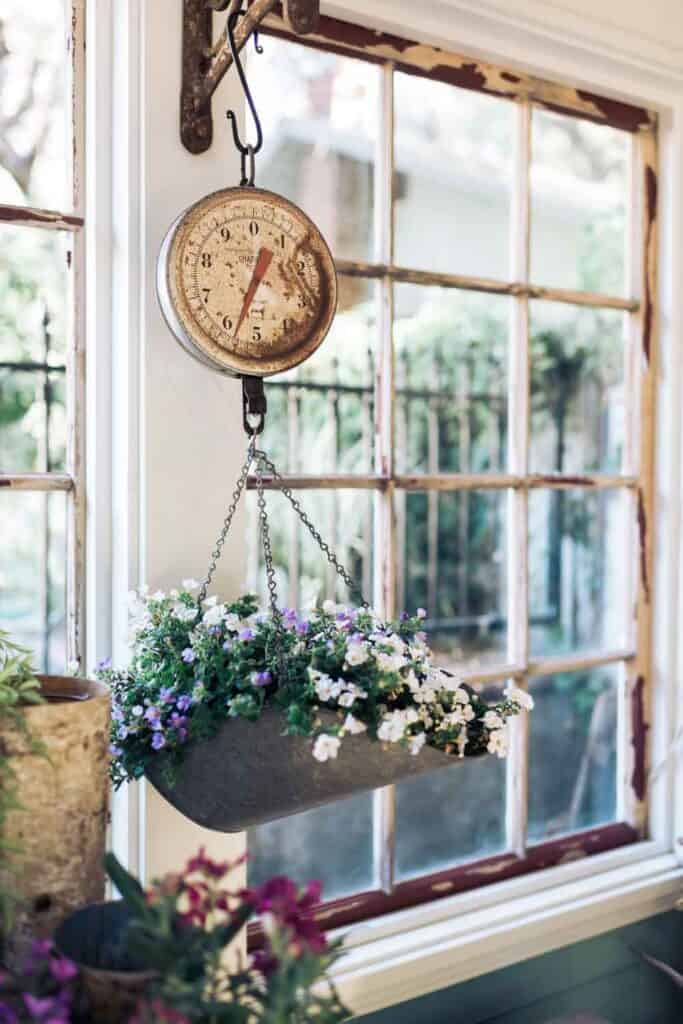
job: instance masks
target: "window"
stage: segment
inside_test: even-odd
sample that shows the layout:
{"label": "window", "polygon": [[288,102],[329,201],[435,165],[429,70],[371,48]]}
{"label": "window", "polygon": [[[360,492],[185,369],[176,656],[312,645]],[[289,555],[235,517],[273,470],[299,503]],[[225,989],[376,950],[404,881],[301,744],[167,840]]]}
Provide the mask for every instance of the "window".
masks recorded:
{"label": "window", "polygon": [[[331,927],[636,841],[647,834],[645,734],[650,674],[650,599],[653,505],[654,247],[656,212],[656,120],[646,111],[324,18],[314,43],[286,40],[281,24],[249,68],[266,135],[257,181],[299,203],[319,223],[335,254],[340,286],[339,312],[328,340],[306,365],[268,383],[270,409],[264,442],[311,516],[385,614],[424,606],[431,643],[442,664],[462,670],[468,682],[493,695],[511,678],[534,694],[536,709],[528,721],[515,722],[509,759],[457,763],[437,773],[251,830],[248,869],[253,882],[278,870],[323,879]],[[273,488],[271,502],[280,591],[292,605],[344,594]],[[251,586],[261,579],[254,524],[249,534]]]}
{"label": "window", "polygon": [[30,5],[18,0],[5,0],[0,9],[0,523],[0,625],[34,650],[36,663],[44,671],[63,672],[66,662],[81,658],[84,516],[84,500],[81,471],[83,347],[80,317],[81,238],[80,149],[81,65],[83,45],[80,4],[72,22],[71,5],[59,0]]}

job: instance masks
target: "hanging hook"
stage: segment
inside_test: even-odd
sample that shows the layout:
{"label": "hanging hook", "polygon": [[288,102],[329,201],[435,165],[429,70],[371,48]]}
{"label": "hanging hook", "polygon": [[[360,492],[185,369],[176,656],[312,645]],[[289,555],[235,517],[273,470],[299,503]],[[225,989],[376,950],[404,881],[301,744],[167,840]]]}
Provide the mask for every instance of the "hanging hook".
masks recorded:
{"label": "hanging hook", "polygon": [[[234,34],[238,19],[245,12],[238,8],[229,14],[226,32],[231,53],[256,130],[256,141],[255,145],[242,143],[239,133],[236,114],[233,110],[227,111],[227,117],[231,123],[234,143],[240,154],[242,177],[240,184],[244,185],[253,186],[255,173],[254,156],[261,149],[263,142],[263,134],[260,120],[257,113],[252,95],[248,85],[235,40]],[[263,49],[258,40],[258,34],[254,32],[254,44],[257,53],[262,53]],[[249,168],[247,173],[247,158],[249,162]]]}

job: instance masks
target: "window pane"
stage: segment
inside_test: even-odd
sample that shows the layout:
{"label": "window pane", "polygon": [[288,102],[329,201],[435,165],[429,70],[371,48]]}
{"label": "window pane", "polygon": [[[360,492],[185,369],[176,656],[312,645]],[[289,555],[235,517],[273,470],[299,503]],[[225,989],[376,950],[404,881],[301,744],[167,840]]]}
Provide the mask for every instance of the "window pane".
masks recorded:
{"label": "window pane", "polygon": [[628,196],[628,171],[631,140],[627,134],[607,126],[534,108],[532,125],[532,198],[531,277],[534,284],[621,295],[625,294],[626,212]]}
{"label": "window pane", "polygon": [[630,551],[628,524],[632,509],[628,493],[617,490],[592,491],[584,489],[532,490],[529,500],[530,643],[532,655],[548,655],[579,650],[615,649],[623,645]]}
{"label": "window pane", "polygon": [[0,521],[2,525],[2,543],[0,547],[0,628],[8,631],[14,639],[29,647],[35,652],[36,666],[44,671],[64,672],[66,657],[65,608],[65,567],[66,551],[65,528],[66,497],[64,493],[28,493],[0,492]]}
{"label": "window pane", "polygon": [[264,53],[249,61],[250,83],[263,124],[264,148],[256,157],[257,185],[281,193],[297,204],[317,223],[336,258],[369,259],[373,253],[373,208],[374,160],[378,126],[377,121],[379,68],[374,65],[269,37],[264,42]]}
{"label": "window pane", "polygon": [[[280,604],[302,608],[315,601],[329,598],[341,601],[353,600],[351,595],[307,530],[298,520],[286,498],[278,491],[268,491],[266,496],[272,545]],[[369,600],[372,595],[373,519],[371,490],[298,491],[295,496],[314,525]],[[266,587],[255,494],[248,494],[248,573],[249,587],[261,595],[263,605],[267,604]]]}
{"label": "window pane", "polygon": [[338,311],[328,337],[314,355],[301,366],[267,381],[266,388],[269,406],[264,437],[265,446],[281,472],[313,474],[328,473],[372,473],[374,457],[374,398],[373,391],[376,326],[375,285],[362,279],[340,276]]}
{"label": "window pane", "polygon": [[605,666],[593,670],[568,673],[532,680],[529,687],[536,705],[530,721],[529,810],[529,839],[539,841],[561,834],[591,827],[614,820],[616,813],[616,776],[617,694],[620,666]]}
{"label": "window pane", "polygon": [[252,829],[248,833],[249,858],[247,864],[249,885],[258,884],[273,875],[286,873],[298,881],[317,879],[323,883],[323,899],[329,900],[373,888],[375,884],[373,861],[373,793],[362,793],[357,796]]}
{"label": "window pane", "polygon": [[459,861],[501,852],[505,847],[505,762],[494,756],[461,760],[447,768],[399,784],[396,789],[397,811],[396,841],[397,875],[399,880],[439,871]]}
{"label": "window pane", "polygon": [[530,459],[532,472],[553,473],[620,472],[625,437],[624,382],[624,314],[610,310],[582,309],[559,303],[530,302],[531,343],[531,436]]}
{"label": "window pane", "polygon": [[0,133],[3,143],[0,159],[0,203],[29,205],[64,210],[70,209],[72,205],[69,189],[71,158],[67,88],[69,55],[67,48],[67,13],[65,0],[42,0],[37,5],[22,0],[3,0],[0,10]]}
{"label": "window pane", "polygon": [[395,73],[395,189],[396,263],[406,267],[505,279],[509,273],[509,230],[514,104],[419,77]]}
{"label": "window pane", "polygon": [[60,470],[64,467],[66,430],[65,425],[65,340],[70,284],[65,252],[71,240],[69,235],[36,229],[0,226],[0,472]]}
{"label": "window pane", "polygon": [[439,664],[446,668],[470,667],[504,661],[507,634],[506,593],[505,582],[506,492],[432,492],[397,493],[397,609],[413,612],[420,607],[426,609],[425,629]]}
{"label": "window pane", "polygon": [[505,468],[507,432],[508,322],[509,300],[504,297],[471,293],[456,290],[400,284],[395,287],[395,317],[394,332],[396,379],[396,410],[395,417],[397,473],[494,472]]}

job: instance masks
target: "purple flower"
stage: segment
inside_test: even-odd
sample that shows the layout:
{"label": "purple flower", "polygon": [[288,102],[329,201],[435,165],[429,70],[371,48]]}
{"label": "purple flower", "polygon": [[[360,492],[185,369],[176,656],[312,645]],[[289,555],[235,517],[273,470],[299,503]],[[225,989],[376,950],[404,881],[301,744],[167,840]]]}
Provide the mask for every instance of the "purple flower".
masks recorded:
{"label": "purple flower", "polygon": [[229,651],[232,647],[232,640],[230,639],[226,639],[223,644],[222,647],[224,651]]}
{"label": "purple flower", "polygon": [[118,739],[125,740],[129,733],[128,727],[122,724],[117,730],[116,735]]}
{"label": "purple flower", "polygon": [[159,730],[162,728],[161,721],[161,709],[152,705],[145,712],[144,717],[153,730]]}
{"label": "purple flower", "polygon": [[310,623],[304,620],[299,620],[296,625],[296,631],[297,635],[302,636],[306,636],[310,629]]}
{"label": "purple flower", "polygon": [[259,687],[268,685],[272,681],[272,677],[270,671],[267,670],[263,671],[259,671],[251,673],[251,681],[253,685]]}
{"label": "purple flower", "polygon": [[165,704],[173,702],[174,698],[174,687],[163,687],[160,692],[159,697],[160,702]]}
{"label": "purple flower", "polygon": [[403,622],[407,621],[409,619],[409,615],[406,611],[402,611],[400,615],[400,621]]}
{"label": "purple flower", "polygon": [[99,672],[105,671],[111,669],[112,665],[112,661],[110,656],[99,661],[96,665],[96,671]]}
{"label": "purple flower", "polygon": [[165,738],[161,732],[155,732],[152,737],[151,745],[154,750],[159,750],[165,746],[166,742]]}
{"label": "purple flower", "polygon": [[65,957],[58,956],[51,959],[49,966],[53,977],[59,982],[63,984],[75,978],[78,973],[78,969],[72,961]]}
{"label": "purple flower", "polygon": [[295,609],[285,608],[282,613],[282,620],[286,628],[291,628],[297,626],[297,613]]}
{"label": "purple flower", "polygon": [[[49,997],[41,998],[34,996],[29,993],[24,993],[23,998],[24,1004],[34,1020],[43,1021],[50,1015],[49,1018],[52,1022],[63,1019],[68,1020],[58,1011],[64,1011],[64,1006],[54,997]],[[55,1015],[55,1011],[59,1012]]]}
{"label": "purple flower", "polygon": [[123,752],[121,747],[113,743],[109,745],[109,752],[111,756],[116,757],[120,757]]}
{"label": "purple flower", "polygon": [[209,633],[214,636],[219,636],[221,633],[221,626],[217,625],[214,625],[216,626],[212,626],[209,630]]}
{"label": "purple flower", "polygon": [[242,628],[238,634],[238,638],[242,641],[248,641],[253,639],[255,634],[251,628]]}
{"label": "purple flower", "polygon": [[173,728],[181,728],[187,724],[187,717],[183,715],[178,714],[177,712],[173,712],[170,719],[170,723]]}
{"label": "purple flower", "polygon": [[124,717],[124,713],[122,709],[117,704],[112,704],[111,713],[113,720],[119,722],[123,721]]}
{"label": "purple flower", "polygon": [[189,695],[183,694],[176,701],[176,708],[181,712],[187,711],[192,704],[192,699]]}
{"label": "purple flower", "polygon": [[191,647],[186,647],[182,652],[181,656],[183,661],[187,664],[191,664],[195,661],[196,655]]}

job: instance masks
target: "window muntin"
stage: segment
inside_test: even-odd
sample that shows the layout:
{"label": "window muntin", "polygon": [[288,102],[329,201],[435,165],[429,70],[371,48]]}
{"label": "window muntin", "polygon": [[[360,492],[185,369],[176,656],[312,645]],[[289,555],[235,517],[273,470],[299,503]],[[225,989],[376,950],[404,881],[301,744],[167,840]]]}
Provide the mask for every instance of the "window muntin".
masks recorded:
{"label": "window muntin", "polygon": [[80,660],[84,577],[84,499],[82,478],[83,348],[80,281],[82,261],[81,172],[83,85],[83,6],[59,0],[31,6],[16,0],[6,0],[0,14],[3,53],[0,59],[0,480],[2,535],[0,546],[0,625],[34,650],[36,663],[44,671],[62,672],[67,662]]}
{"label": "window muntin", "polygon": [[[654,243],[656,214],[656,120],[647,112],[421,47],[409,69],[404,42],[325,19],[318,44],[336,51],[320,57],[328,98],[336,96],[330,68],[344,81],[366,79],[348,123],[374,123],[370,99],[379,94],[375,155],[359,154],[374,182],[372,227],[373,259],[346,255],[341,237],[329,236],[343,288],[367,288],[362,319],[350,330],[341,322],[315,379],[318,413],[302,415],[307,388],[304,367],[283,384],[277,400],[290,414],[269,422],[291,485],[332,500],[337,513],[318,520],[366,585],[373,578],[375,605],[388,613],[418,604],[428,607],[431,640],[443,661],[459,659],[471,684],[500,688],[509,677],[537,696],[538,713],[515,725],[509,763],[465,764],[374,794],[374,817],[356,813],[352,800],[324,809],[324,826],[316,831],[316,811],[251,832],[252,878],[280,868],[294,870],[287,829],[297,830],[303,874],[319,874],[331,883],[327,922],[341,924],[559,862],[569,852],[600,852],[645,836],[648,818],[642,791],[650,649]],[[356,394],[372,415],[373,430],[360,426],[361,451],[374,451],[374,472],[340,463],[345,422],[335,385],[347,349],[371,351],[374,379],[358,370]],[[469,179],[444,152],[468,147],[479,206],[487,172],[499,211],[495,229],[475,247],[465,218],[462,251],[429,245],[441,230],[454,239],[452,220]],[[444,223],[421,225],[410,251],[407,167],[419,175],[426,165],[406,151],[412,133],[433,154],[439,189],[452,171],[452,206],[442,204]],[[357,516],[374,491],[374,529],[349,547],[338,535],[342,497]],[[293,598],[311,594],[311,571],[304,587],[294,584],[300,541],[293,530],[279,554],[282,582]],[[270,39],[271,75],[283,52],[291,68],[305,52],[308,81],[316,83],[315,50]],[[267,182],[310,210],[290,152],[285,181],[267,169]],[[334,839],[324,842],[332,820],[338,834],[353,834],[363,863],[336,856]],[[325,427],[323,408],[336,425],[324,459],[309,464],[310,444]],[[460,96],[462,139],[445,138],[438,114],[456,108]],[[547,761],[556,741],[563,747],[562,768],[548,784]],[[486,109],[495,129],[489,141],[471,112]],[[325,578],[319,596],[345,598],[332,578]],[[328,166],[349,156],[321,144]],[[432,129],[419,136],[420,108]],[[504,243],[497,241],[501,220],[507,227]]]}

